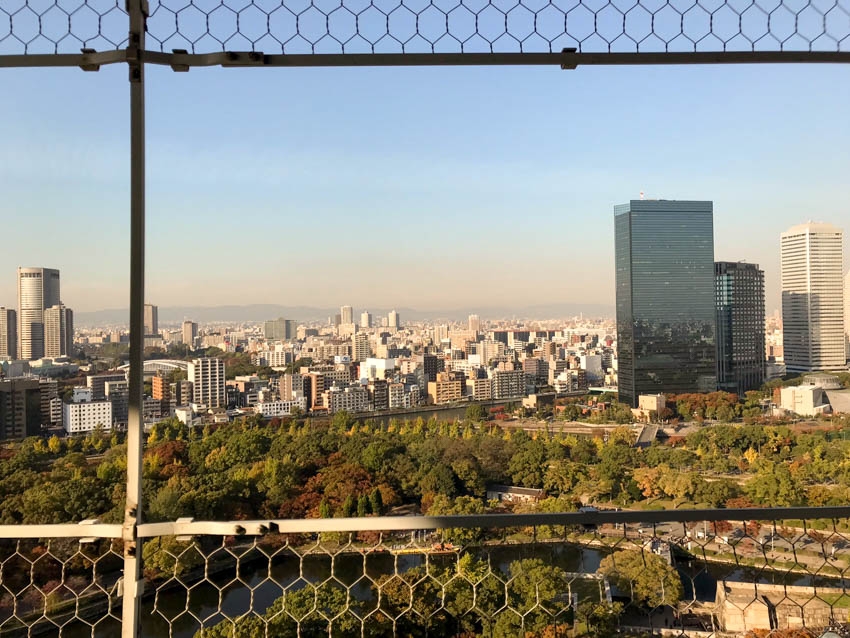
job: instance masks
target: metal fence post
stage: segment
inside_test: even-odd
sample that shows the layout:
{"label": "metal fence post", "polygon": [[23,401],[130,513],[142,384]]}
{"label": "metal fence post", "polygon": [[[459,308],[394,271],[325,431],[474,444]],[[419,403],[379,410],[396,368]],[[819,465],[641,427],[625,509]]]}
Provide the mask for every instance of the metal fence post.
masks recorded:
{"label": "metal fence post", "polygon": [[122,638],[136,638],[139,628],[140,602],[143,586],[141,567],[141,545],[137,537],[137,529],[142,520],[142,507],[143,387],[144,311],[145,273],[145,119],[144,70],[145,23],[148,12],[147,0],[126,0],[130,26],[127,53],[129,71],[131,124],[130,157],[131,180],[130,225],[131,260],[130,277],[130,338],[129,405],[127,447],[127,492],[123,532],[124,548],[124,577],[122,617]]}

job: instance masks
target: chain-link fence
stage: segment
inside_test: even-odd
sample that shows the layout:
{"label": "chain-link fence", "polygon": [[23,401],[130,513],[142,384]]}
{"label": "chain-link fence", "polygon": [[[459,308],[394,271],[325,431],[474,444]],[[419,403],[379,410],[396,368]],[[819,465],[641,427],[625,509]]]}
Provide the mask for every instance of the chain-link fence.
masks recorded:
{"label": "chain-link fence", "polygon": [[[143,571],[146,583],[141,606],[141,636],[213,638],[267,636],[509,636],[540,637],[659,633],[674,636],[819,636],[831,627],[842,633],[850,615],[850,521],[846,518],[799,518],[850,513],[850,508],[794,508],[785,510],[749,510],[747,518],[735,519],[742,511],[563,514],[337,519],[287,521],[155,523],[141,526]],[[0,542],[0,636],[115,636],[121,617],[122,572],[121,541],[107,537],[120,532],[120,526],[99,526],[104,537],[13,540]]]}

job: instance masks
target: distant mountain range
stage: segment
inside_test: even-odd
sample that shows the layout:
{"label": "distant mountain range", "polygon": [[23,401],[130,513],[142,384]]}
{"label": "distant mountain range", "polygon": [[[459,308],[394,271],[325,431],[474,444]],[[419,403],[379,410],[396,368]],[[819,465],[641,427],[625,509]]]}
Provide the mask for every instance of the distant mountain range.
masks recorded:
{"label": "distant mountain range", "polygon": [[[252,304],[246,305],[159,307],[159,321],[164,324],[178,322],[188,319],[202,323],[221,321],[229,322],[260,321],[281,317],[302,321],[322,321],[339,312],[339,308],[326,308],[303,306],[290,306],[270,304]],[[402,307],[396,308],[402,321],[464,320],[472,313],[478,314],[484,319],[551,319],[566,318],[582,315],[586,317],[612,317],[614,310],[612,305],[600,304],[563,303],[559,304],[544,304],[519,307],[492,307],[462,308],[450,310],[419,310]],[[128,325],[129,309],[106,309],[97,311],[75,313],[75,324],[80,327],[87,326]],[[393,308],[365,308],[376,318],[386,314]],[[359,314],[364,308],[355,308],[355,320],[359,320]]]}

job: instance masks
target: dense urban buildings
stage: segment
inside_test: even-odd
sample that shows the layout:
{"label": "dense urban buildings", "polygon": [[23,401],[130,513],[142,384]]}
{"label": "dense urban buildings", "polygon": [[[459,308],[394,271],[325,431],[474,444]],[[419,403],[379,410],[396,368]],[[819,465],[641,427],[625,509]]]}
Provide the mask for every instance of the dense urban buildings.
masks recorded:
{"label": "dense urban buildings", "polygon": [[781,234],[781,280],[784,359],[788,373],[793,373],[844,368],[846,360],[844,328],[843,271],[843,231],[832,224],[809,222],[791,228]]}
{"label": "dense urban buildings", "polygon": [[765,380],[765,311],[764,272],[755,264],[740,262],[715,262],[717,318],[717,379],[719,389],[743,396],[746,391],[759,389]]}
{"label": "dense urban buildings", "polygon": [[615,206],[616,311],[618,350],[618,384],[620,400],[636,408],[640,394],[707,392],[716,390],[715,292],[713,226],[713,203],[708,201],[632,200],[629,204]]}
{"label": "dense urban buildings", "polygon": [[60,304],[60,277],[59,270],[47,268],[19,267],[17,273],[18,309],[18,355],[20,359],[27,360],[39,359],[45,356],[44,327],[44,311],[48,308]]}

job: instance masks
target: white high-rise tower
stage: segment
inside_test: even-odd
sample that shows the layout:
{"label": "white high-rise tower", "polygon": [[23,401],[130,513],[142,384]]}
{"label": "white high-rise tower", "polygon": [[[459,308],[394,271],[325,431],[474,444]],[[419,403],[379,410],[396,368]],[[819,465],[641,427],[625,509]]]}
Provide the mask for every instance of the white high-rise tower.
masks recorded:
{"label": "white high-rise tower", "polygon": [[26,360],[40,359],[45,356],[44,310],[60,303],[60,276],[59,269],[19,267],[17,273],[18,311],[18,358]]}
{"label": "white high-rise tower", "polygon": [[788,372],[802,372],[843,368],[845,364],[843,278],[843,231],[831,224],[810,222],[790,228],[781,235],[781,277],[784,356]]}

